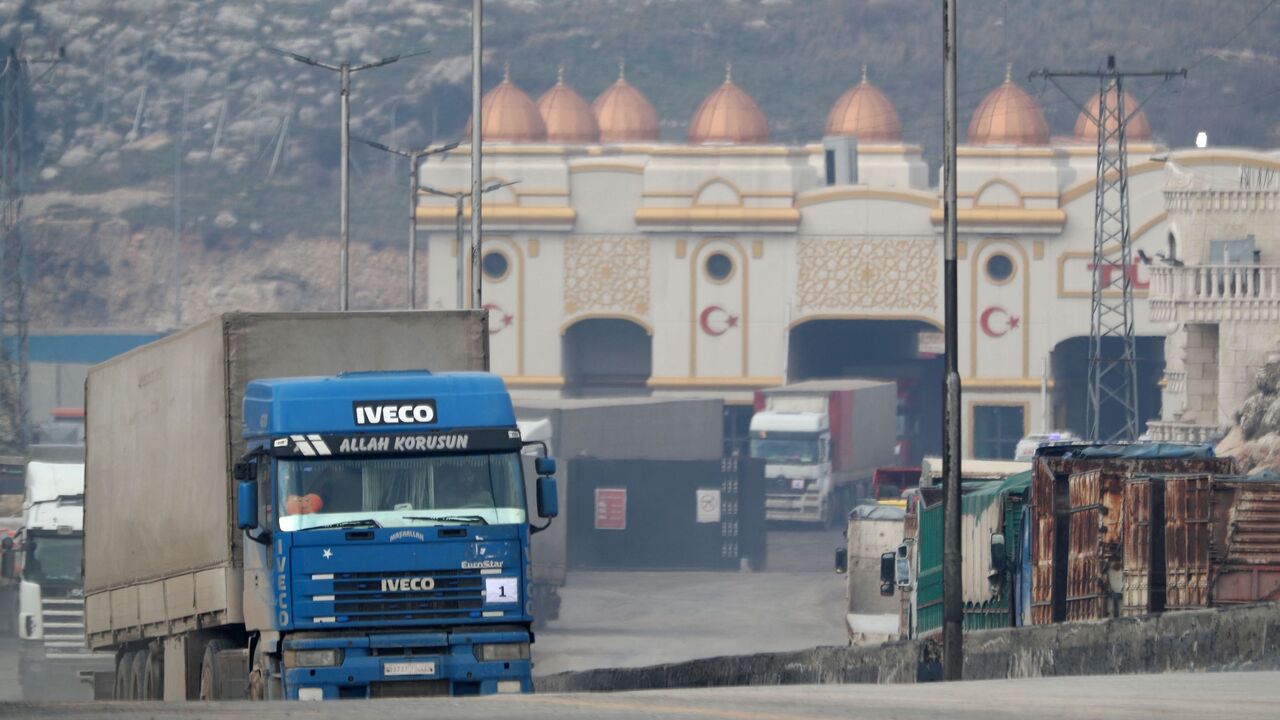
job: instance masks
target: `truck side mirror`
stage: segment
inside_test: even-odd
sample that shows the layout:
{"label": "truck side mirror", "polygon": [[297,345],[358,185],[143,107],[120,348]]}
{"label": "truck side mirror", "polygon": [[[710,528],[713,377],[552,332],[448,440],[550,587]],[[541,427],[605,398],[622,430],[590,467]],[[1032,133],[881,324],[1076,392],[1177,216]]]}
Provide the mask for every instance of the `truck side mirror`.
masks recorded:
{"label": "truck side mirror", "polygon": [[245,481],[254,479],[255,472],[256,468],[254,463],[242,461],[234,464],[233,469],[233,478],[237,481]]}
{"label": "truck side mirror", "polygon": [[904,543],[897,546],[896,554],[895,582],[899,587],[906,588],[910,587],[911,583],[911,571],[909,559],[908,545]]}
{"label": "truck side mirror", "polygon": [[895,552],[886,552],[881,555],[880,562],[880,579],[881,583],[893,584],[895,579]]}
{"label": "truck side mirror", "polygon": [[550,519],[558,516],[558,497],[557,484],[554,477],[542,476],[537,479],[536,490],[537,513],[540,517]]}
{"label": "truck side mirror", "polygon": [[1007,551],[1005,539],[1002,533],[992,534],[990,543],[991,577],[1004,573],[1007,568]]}
{"label": "truck side mirror", "polygon": [[15,567],[16,554],[13,548],[13,540],[9,537],[4,537],[0,542],[0,577],[11,579],[15,578],[16,574]]}
{"label": "truck side mirror", "polygon": [[550,476],[556,474],[556,462],[554,458],[550,457],[537,457],[535,460],[535,472],[540,476]]}
{"label": "truck side mirror", "polygon": [[848,569],[848,553],[847,548],[842,547],[835,550],[835,564],[834,568],[836,573],[841,574],[847,573]]}
{"label": "truck side mirror", "polygon": [[[237,500],[237,520],[239,528],[243,530],[251,530],[258,527],[258,499],[257,484],[252,480],[242,480],[238,483]],[[237,473],[241,464],[248,465],[247,463],[237,463]]]}

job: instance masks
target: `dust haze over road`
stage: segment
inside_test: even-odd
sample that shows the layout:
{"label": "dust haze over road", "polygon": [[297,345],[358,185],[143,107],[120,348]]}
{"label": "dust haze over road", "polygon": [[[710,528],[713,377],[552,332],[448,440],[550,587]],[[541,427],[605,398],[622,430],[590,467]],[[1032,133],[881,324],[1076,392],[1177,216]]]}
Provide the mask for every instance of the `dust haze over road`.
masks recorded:
{"label": "dust haze over road", "polygon": [[794,526],[771,526],[769,535],[768,566],[763,572],[572,572],[562,594],[561,618],[539,633],[534,649],[535,676],[570,670],[647,665],[723,655],[795,650],[822,645],[843,645],[848,641],[843,617],[845,577],[832,572],[833,550],[844,542],[841,530],[798,529]]}

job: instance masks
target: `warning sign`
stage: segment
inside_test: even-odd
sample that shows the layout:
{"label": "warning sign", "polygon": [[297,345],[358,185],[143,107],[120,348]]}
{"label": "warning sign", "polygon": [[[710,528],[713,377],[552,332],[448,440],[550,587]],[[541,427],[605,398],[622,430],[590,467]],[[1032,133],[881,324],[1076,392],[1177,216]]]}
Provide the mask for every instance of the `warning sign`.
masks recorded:
{"label": "warning sign", "polygon": [[721,498],[720,489],[696,489],[696,523],[719,523],[721,519]]}
{"label": "warning sign", "polygon": [[625,488],[596,488],[595,493],[595,515],[594,528],[600,530],[626,530],[626,515],[627,497]]}

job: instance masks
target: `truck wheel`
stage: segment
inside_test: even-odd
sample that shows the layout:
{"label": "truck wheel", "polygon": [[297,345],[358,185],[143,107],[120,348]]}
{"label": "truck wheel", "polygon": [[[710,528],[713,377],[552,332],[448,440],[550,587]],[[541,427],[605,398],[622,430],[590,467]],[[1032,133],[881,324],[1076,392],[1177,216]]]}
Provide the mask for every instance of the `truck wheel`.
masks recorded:
{"label": "truck wheel", "polygon": [[220,638],[213,638],[206,644],[201,666],[199,699],[203,701],[210,701],[220,699],[222,679],[216,665],[216,657],[219,652],[233,648],[229,642]]}
{"label": "truck wheel", "polygon": [[144,669],[142,677],[142,694],[140,699],[151,700],[163,700],[163,657],[162,652],[158,646],[153,646],[143,653],[144,659]]}
{"label": "truck wheel", "polygon": [[273,677],[273,667],[279,673],[278,661],[262,653],[260,645],[254,657],[252,668],[248,676],[248,695],[250,700],[259,701],[284,699],[283,693],[279,679]]}
{"label": "truck wheel", "polygon": [[130,699],[135,700],[147,700],[145,681],[148,651],[145,649],[134,652],[131,667],[131,684]]}
{"label": "truck wheel", "polygon": [[133,662],[136,651],[129,651],[121,654],[118,659],[115,678],[114,698],[118,700],[129,700],[134,699],[131,694],[133,686],[132,675]]}

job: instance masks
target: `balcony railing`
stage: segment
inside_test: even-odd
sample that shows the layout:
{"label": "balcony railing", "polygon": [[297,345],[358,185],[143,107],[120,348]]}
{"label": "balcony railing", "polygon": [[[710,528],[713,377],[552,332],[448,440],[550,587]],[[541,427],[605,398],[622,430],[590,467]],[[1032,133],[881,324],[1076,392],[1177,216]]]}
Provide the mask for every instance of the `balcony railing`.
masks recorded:
{"label": "balcony railing", "polygon": [[1280,300],[1280,265],[1231,264],[1225,265],[1172,266],[1163,265],[1151,267],[1151,297],[1169,300],[1200,300],[1267,299]]}
{"label": "balcony railing", "polygon": [[1230,318],[1244,320],[1270,320],[1280,318],[1280,265],[1228,264],[1185,266],[1157,265],[1150,267],[1151,284],[1149,294],[1152,320],[1211,321]]}
{"label": "balcony railing", "polygon": [[1217,443],[1225,434],[1225,429],[1217,425],[1175,421],[1149,421],[1147,425],[1147,434],[1152,442],[1172,442]]}

